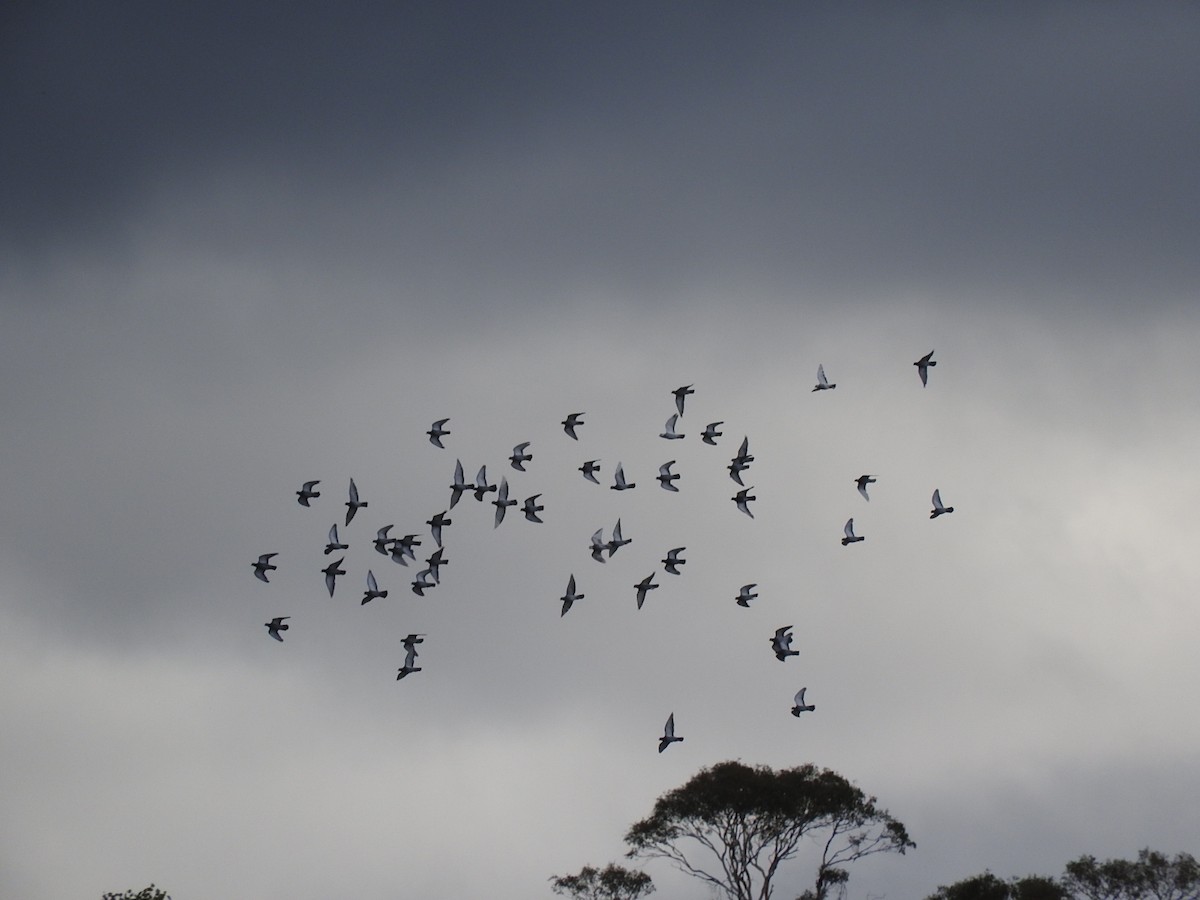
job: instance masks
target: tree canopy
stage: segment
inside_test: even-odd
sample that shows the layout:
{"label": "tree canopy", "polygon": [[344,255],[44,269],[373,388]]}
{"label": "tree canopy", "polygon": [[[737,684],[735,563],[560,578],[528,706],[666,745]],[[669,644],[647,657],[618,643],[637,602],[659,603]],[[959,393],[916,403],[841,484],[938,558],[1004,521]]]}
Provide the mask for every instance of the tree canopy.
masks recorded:
{"label": "tree canopy", "polygon": [[625,838],[631,858],[661,858],[722,892],[729,900],[769,900],[779,866],[797,855],[802,837],[813,836],[821,852],[813,889],[804,894],[812,900],[825,900],[831,888],[848,880],[847,864],[877,852],[903,852],[914,846],[904,826],[838,773],[809,764],[783,770],[726,761],[702,770],[685,784],[659,797],[650,816],[632,825]]}
{"label": "tree canopy", "polygon": [[602,870],[587,865],[577,875],[551,876],[552,889],[556,894],[568,895],[576,900],[636,900],[655,891],[650,877],[643,872],[629,869],[611,863]]}

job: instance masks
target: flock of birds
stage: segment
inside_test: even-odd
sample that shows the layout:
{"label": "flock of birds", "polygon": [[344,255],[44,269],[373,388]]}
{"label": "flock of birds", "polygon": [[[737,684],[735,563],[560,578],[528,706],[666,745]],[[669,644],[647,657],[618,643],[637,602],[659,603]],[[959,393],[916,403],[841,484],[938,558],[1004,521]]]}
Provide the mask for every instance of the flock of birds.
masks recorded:
{"label": "flock of birds", "polygon": [[[468,492],[479,502],[494,493],[494,529],[504,522],[508,508],[519,506],[527,522],[543,524],[540,492],[519,500],[510,496],[510,485],[504,476],[497,485],[489,480],[486,465],[480,467],[473,481],[467,481],[461,460],[456,460],[447,508],[428,518],[429,536],[438,548],[424,559],[425,567],[416,572],[410,587],[419,597],[441,584],[441,568],[449,564],[443,544],[443,530],[452,524],[450,512]],[[378,528],[372,545],[377,552],[403,567],[417,560],[416,548],[422,545],[422,534],[413,533],[391,538],[392,524]],[[729,476],[740,488],[731,498],[739,511],[754,519],[749,504],[757,499],[741,478],[755,460],[746,437],[728,466]],[[624,537],[619,517],[606,541],[603,527],[592,533],[589,546],[591,558],[603,564],[633,539]],[[677,431],[687,397],[695,392],[691,384],[672,390],[676,411],[667,420],[660,438],[678,441],[686,436]],[[408,634],[401,643],[406,655],[395,679],[400,680],[423,669],[415,664],[424,634]],[[800,652],[792,648],[792,625],[777,628],[769,643],[775,656],[781,663]],[[329,596],[334,596],[339,577],[346,575],[344,554],[321,569]],[[360,509],[369,508],[351,477],[347,495],[344,527],[348,527]],[[390,592],[381,588],[372,569],[368,569],[361,605],[387,598]],[[586,596],[578,590],[574,572],[570,574],[561,602],[560,618]],[[262,553],[253,564],[254,575],[263,583],[271,583],[268,574],[279,569],[272,561],[279,552]],[[434,421],[426,433],[433,447],[446,449],[443,439],[451,435],[448,417]],[[661,561],[666,574],[681,575],[686,547],[672,547]],[[662,490],[677,492],[680,475],[672,471],[675,459],[660,465],[657,479]],[[528,440],[514,446],[508,464],[522,473],[533,458]],[[312,501],[321,497],[320,480],[309,480],[296,493],[298,504],[311,509]],[[639,611],[651,591],[658,588],[656,570],[633,586]],[[579,440],[578,429],[584,425],[584,412],[572,412],[560,423],[569,439]],[[673,711],[666,721],[657,749],[661,752],[684,737],[676,734]],[[610,490],[627,492],[638,486],[626,477],[622,462],[616,463]],[[265,624],[270,638],[282,642],[291,616],[276,616]],[[350,549],[339,537],[337,522],[328,531],[324,556]],[[790,714],[798,717],[817,708],[806,702],[806,686],[795,693]],[[928,369],[937,365],[932,350],[915,362],[923,388],[928,382]],[[586,480],[599,485],[599,459],[590,459],[577,468]],[[755,583],[743,584],[734,601],[746,609],[757,596]],[[709,423],[699,435],[704,443],[716,446],[723,420]],[[953,512],[955,507],[943,505],[939,489],[933,490],[931,520]],[[843,527],[842,547],[865,540],[865,536],[855,534],[852,516]],[[859,493],[869,502],[868,487],[878,479],[865,473],[853,480]],[[823,365],[818,365],[815,392],[836,389],[826,376]]]}

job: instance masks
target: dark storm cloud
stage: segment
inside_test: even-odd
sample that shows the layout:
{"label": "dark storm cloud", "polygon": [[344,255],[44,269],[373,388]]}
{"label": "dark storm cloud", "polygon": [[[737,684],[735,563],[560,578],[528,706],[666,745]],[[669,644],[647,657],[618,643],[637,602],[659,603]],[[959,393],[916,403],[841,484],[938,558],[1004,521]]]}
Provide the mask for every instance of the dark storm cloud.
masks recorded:
{"label": "dark storm cloud", "polygon": [[[8,170],[4,233],[27,242],[120,220],[165,178],[200,178],[236,164],[257,175],[259,191],[324,183],[404,201],[427,196],[432,234],[444,243],[460,237],[479,266],[476,243],[515,270],[540,259],[590,274],[629,267],[654,272],[692,264],[740,274],[767,267],[822,289],[905,285],[953,291],[1004,283],[1016,298],[1037,303],[1035,284],[1111,294],[1091,301],[1112,308],[1153,287],[1167,291],[1196,277],[1197,191],[1191,163],[1200,153],[1200,124],[1188,109],[1200,86],[1199,14],[1193,6],[1150,6],[1134,19],[1115,10],[1062,5],[1018,10],[869,6],[853,11],[778,6],[752,11],[719,7],[456,6],[448,13],[428,7],[208,6],[184,12],[149,3],[139,8],[17,13],[6,47]],[[563,174],[559,195],[511,196],[506,189],[555,170]],[[458,208],[469,225],[448,221]]]}

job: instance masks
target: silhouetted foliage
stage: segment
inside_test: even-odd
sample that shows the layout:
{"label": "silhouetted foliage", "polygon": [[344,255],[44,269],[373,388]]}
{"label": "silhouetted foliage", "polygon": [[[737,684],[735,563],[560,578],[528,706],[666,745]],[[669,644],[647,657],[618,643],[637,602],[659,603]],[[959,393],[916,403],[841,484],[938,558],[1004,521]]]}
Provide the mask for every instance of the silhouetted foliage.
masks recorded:
{"label": "silhouetted foliage", "polygon": [[804,897],[825,900],[834,886],[843,885],[849,877],[844,865],[877,852],[900,852],[915,846],[902,824],[875,805],[876,801],[836,773],[809,765],[782,770],[727,761],[702,770],[687,783],[659,797],[650,816],[632,826],[624,839],[630,846],[629,857],[666,859],[684,872],[706,882],[732,900],[770,900],[778,867],[797,854],[801,837],[824,832],[818,843],[822,853],[813,888]]}
{"label": "silhouetted foliage", "polygon": [[948,886],[942,886],[926,900],[1069,900],[1070,895],[1064,887],[1051,878],[1032,876],[1005,881],[986,870],[983,874],[964,879]]}
{"label": "silhouetted foliage", "polygon": [[644,872],[628,869],[611,863],[602,870],[586,865],[577,875],[551,876],[552,889],[556,894],[568,895],[576,900],[636,900],[653,892],[655,888],[649,875]]}
{"label": "silhouetted foliage", "polygon": [[1200,896],[1200,863],[1188,853],[1181,853],[1170,859],[1164,854],[1146,848],[1140,851],[1136,861],[1109,859],[1102,863],[1091,856],[1084,856],[1068,864],[1062,880],[1072,896],[1089,900],[1197,900]]}
{"label": "silhouetted foliage", "polygon": [[172,900],[166,891],[157,888],[152,882],[149,886],[137,892],[132,890],[128,890],[121,894],[115,893],[105,893],[100,900]]}

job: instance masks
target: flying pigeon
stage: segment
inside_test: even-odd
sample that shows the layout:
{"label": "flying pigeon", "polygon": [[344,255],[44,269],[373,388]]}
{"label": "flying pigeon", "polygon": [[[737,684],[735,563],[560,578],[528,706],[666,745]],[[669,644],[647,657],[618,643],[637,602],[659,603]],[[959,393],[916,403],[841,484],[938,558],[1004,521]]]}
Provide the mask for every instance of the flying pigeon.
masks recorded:
{"label": "flying pigeon", "polygon": [[748,488],[744,488],[731,498],[736,504],[738,509],[748,515],[749,517],[754,518],[753,514],[748,507],[748,503],[757,499],[755,495],[750,495],[749,491],[754,490],[753,486]]}
{"label": "flying pigeon", "polygon": [[674,474],[670,471],[671,466],[675,464],[676,460],[672,460],[659,466],[659,472],[658,479],[662,488],[672,492],[678,492],[678,488],[672,483],[680,478],[680,474]]}
{"label": "flying pigeon", "polygon": [[799,651],[790,649],[791,642],[793,637],[790,632],[791,626],[785,626],[776,630],[774,637],[770,641],[777,659],[784,662],[788,656],[799,655]]}
{"label": "flying pigeon", "polygon": [[348,549],[349,545],[340,543],[337,531],[337,525],[334,523],[328,533],[327,544],[324,550],[324,555],[327,555],[335,551]]}
{"label": "flying pigeon", "polygon": [[621,491],[635,488],[637,483],[627,482],[623,470],[622,463],[618,462],[614,477],[614,483],[609,489]]}
{"label": "flying pigeon", "polygon": [[575,601],[583,599],[585,595],[576,591],[576,583],[574,575],[570,574],[569,580],[566,592],[561,598],[563,604],[560,614],[560,618],[569,610]]}
{"label": "flying pigeon", "polygon": [[819,364],[817,376],[818,382],[811,391],[817,391],[830,390],[836,388],[836,383],[829,383],[824,372],[822,364]]}
{"label": "flying pigeon", "polygon": [[422,671],[421,667],[415,665],[417,653],[415,646],[407,645],[406,650],[406,657],[403,665],[398,671],[397,680],[400,680],[412,673]]}
{"label": "flying pigeon", "polygon": [[677,737],[675,734],[675,728],[673,712],[668,718],[665,724],[664,733],[659,741],[658,752],[662,753],[671,743],[685,740],[682,736]]}
{"label": "flying pigeon", "polygon": [[867,485],[876,483],[877,479],[869,475],[864,474],[855,479],[859,493],[868,501],[870,500],[867,489]]}
{"label": "flying pigeon", "polygon": [[634,586],[637,592],[637,607],[640,611],[642,607],[648,591],[658,588],[659,585],[653,584],[654,572],[644,578]]}
{"label": "flying pigeon", "polygon": [[686,563],[685,559],[680,558],[680,554],[687,548],[679,547],[668,551],[666,558],[660,561],[664,564],[666,571],[670,574],[677,575],[681,574],[678,567]]}
{"label": "flying pigeon", "polygon": [[508,494],[509,489],[506,478],[502,478],[497,497],[492,503],[496,508],[494,519],[494,527],[498,527],[504,519],[508,507],[518,505],[519,501],[515,499],[509,499]]}
{"label": "flying pigeon", "polygon": [[325,576],[325,583],[331,598],[334,593],[336,576],[346,574],[345,570],[339,568],[344,560],[344,556],[337,561],[332,563],[322,570]]}
{"label": "flying pigeon", "polygon": [[451,509],[457,504],[463,492],[471,489],[471,486],[465,482],[461,460],[456,460],[454,476],[454,480],[450,487],[452,491],[452,496],[450,504]]}
{"label": "flying pigeon", "polygon": [[382,599],[388,597],[388,591],[379,589],[376,579],[371,570],[368,570],[367,577],[367,587],[360,605],[364,605],[372,600],[377,598]]}
{"label": "flying pigeon", "polygon": [[632,539],[623,539],[621,521],[619,518],[613,529],[612,535],[611,539],[607,542],[606,546],[610,558],[619,548],[632,542]]}
{"label": "flying pigeon", "polygon": [[573,439],[578,440],[576,429],[577,426],[584,424],[581,417],[586,413],[580,412],[568,414],[568,417],[561,422],[567,435]]}
{"label": "flying pigeon", "polygon": [[402,645],[406,651],[414,649],[416,644],[423,643],[423,638],[427,635],[423,634],[408,634],[402,641]]}
{"label": "flying pigeon", "polygon": [[950,506],[944,506],[940,497],[940,490],[935,489],[932,498],[933,509],[931,510],[930,519],[934,519],[943,514],[954,513],[954,507]]}
{"label": "flying pigeon", "polygon": [[424,596],[424,590],[436,587],[436,582],[428,580],[432,575],[432,570],[428,568],[418,573],[416,579],[411,582],[412,591],[420,596]]}
{"label": "flying pigeon", "polygon": [[279,554],[277,553],[269,553],[260,555],[257,562],[253,564],[255,577],[264,582],[269,583],[266,572],[278,569],[277,565],[270,564],[270,559]]}
{"label": "flying pigeon", "polygon": [[741,587],[736,601],[737,605],[747,608],[749,608],[749,601],[758,597],[757,593],[752,591],[757,585],[757,583],[749,583]]}
{"label": "flying pigeon", "polygon": [[513,448],[513,452],[509,459],[512,467],[519,471],[525,472],[524,463],[532,460],[533,456],[525,452],[531,442],[526,441],[519,444]]}
{"label": "flying pigeon", "polygon": [[[407,534],[401,538],[393,540],[393,560],[405,565],[403,561],[404,557],[415,560],[415,554],[414,547],[421,545],[421,541],[416,534]],[[398,561],[396,558],[398,553],[401,557]]]}
{"label": "flying pigeon", "polygon": [[320,480],[306,481],[301,490],[296,492],[298,497],[298,502],[305,507],[310,507],[310,500],[320,496],[320,492],[313,490]]}
{"label": "flying pigeon", "polygon": [[854,533],[853,518],[849,518],[844,527],[844,536],[841,540],[842,545],[846,546],[852,543],[865,540],[865,536],[856,536]]}
{"label": "flying pigeon", "polygon": [[599,471],[598,460],[588,460],[579,469],[583,474],[585,478],[597,484],[600,483],[594,474]]}
{"label": "flying pigeon", "polygon": [[674,413],[666,422],[664,432],[660,434],[660,437],[670,440],[682,439],[686,436],[676,431],[676,425],[679,415]]}
{"label": "flying pigeon", "polygon": [[738,453],[732,460],[728,467],[731,477],[737,484],[745,486],[739,474],[749,468],[749,464],[755,460],[755,457],[749,453],[748,441],[748,437],[744,437]]}
{"label": "flying pigeon", "polygon": [[802,712],[815,710],[815,705],[806,705],[805,698],[806,687],[802,687],[796,694],[794,698],[794,704],[791,710],[793,716],[799,717]]}
{"label": "flying pigeon", "polygon": [[537,514],[544,510],[544,506],[536,502],[542,494],[538,493],[525,499],[523,506],[523,513],[528,521],[540,524],[544,523],[542,519]]}
{"label": "flying pigeon", "polygon": [[607,562],[602,553],[607,547],[602,538],[603,528],[596,530],[591,537],[590,547],[591,553],[593,559],[602,563]]}
{"label": "flying pigeon", "polygon": [[449,430],[444,428],[449,419],[444,418],[434,422],[428,432],[430,443],[439,448],[445,449],[441,439],[442,437],[451,433]]}
{"label": "flying pigeon", "polygon": [[677,388],[672,392],[675,398],[676,407],[678,411],[678,415],[682,416],[684,412],[684,402],[687,395],[694,394],[693,385],[688,385]]}
{"label": "flying pigeon", "polygon": [[347,511],[345,523],[348,526],[359,508],[367,507],[369,503],[359,500],[359,494],[357,488],[353,479],[351,479],[349,489],[349,498],[345,505],[347,506]]}
{"label": "flying pigeon", "polygon": [[922,357],[917,361],[912,364],[918,367],[918,373],[923,387],[927,386],[928,368],[937,365],[937,361],[931,360],[934,352],[932,349],[930,352]]}
{"label": "flying pigeon", "polygon": [[444,548],[439,547],[433,554],[425,560],[428,567],[425,571],[431,574],[435,583],[440,583],[440,567],[444,565],[448,565],[450,561],[444,557]]}
{"label": "flying pigeon", "polygon": [[269,636],[283,643],[283,639],[279,632],[284,631],[289,629],[289,625],[284,621],[291,616],[274,617],[269,623],[265,623],[265,627],[267,627],[269,632]]}
{"label": "flying pigeon", "polygon": [[484,464],[477,473],[473,490],[477,500],[482,502],[486,493],[496,491],[498,486],[487,483],[486,468]]}
{"label": "flying pigeon", "polygon": [[702,440],[706,443],[715,446],[716,442],[715,438],[722,436],[724,434],[716,428],[724,422],[722,420],[708,424],[701,435]]}
{"label": "flying pigeon", "polygon": [[386,535],[394,525],[390,524],[377,530],[377,535],[373,542],[374,547],[378,553],[386,556],[390,554],[387,545],[392,542]]}
{"label": "flying pigeon", "polygon": [[448,511],[442,511],[425,522],[431,527],[431,533],[439,548],[442,544],[441,533],[443,527],[448,526],[452,524],[452,520],[447,517]]}

